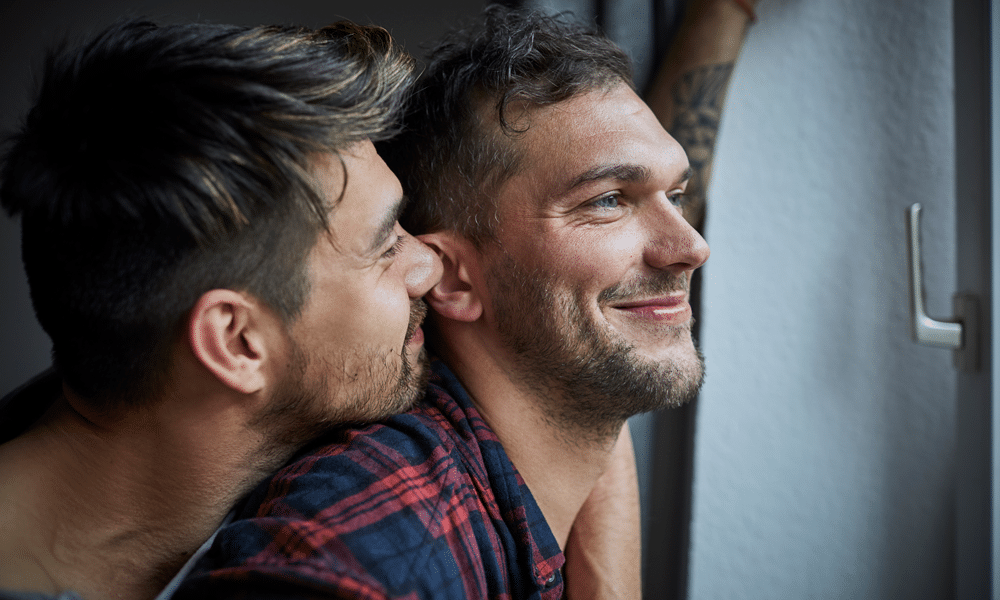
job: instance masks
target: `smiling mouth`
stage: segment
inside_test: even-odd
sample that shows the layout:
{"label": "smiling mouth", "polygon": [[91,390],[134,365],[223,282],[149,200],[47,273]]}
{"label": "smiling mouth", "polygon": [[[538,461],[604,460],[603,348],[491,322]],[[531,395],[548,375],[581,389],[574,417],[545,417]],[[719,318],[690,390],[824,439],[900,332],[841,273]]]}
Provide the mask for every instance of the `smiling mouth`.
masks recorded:
{"label": "smiling mouth", "polygon": [[636,317],[657,320],[673,321],[686,320],[690,314],[690,306],[687,300],[687,292],[678,292],[661,297],[636,301],[613,304],[612,308],[628,313]]}

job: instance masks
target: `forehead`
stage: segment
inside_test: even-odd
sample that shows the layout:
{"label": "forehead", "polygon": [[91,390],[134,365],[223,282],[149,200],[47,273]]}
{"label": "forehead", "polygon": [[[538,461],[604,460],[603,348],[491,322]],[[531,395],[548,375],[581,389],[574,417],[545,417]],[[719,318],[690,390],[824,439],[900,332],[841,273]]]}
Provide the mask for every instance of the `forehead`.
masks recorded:
{"label": "forehead", "polygon": [[371,252],[373,247],[387,232],[387,227],[394,224],[396,213],[402,199],[402,191],[400,183],[378,154],[370,141],[362,141],[335,153],[318,154],[313,158],[312,169],[318,185],[318,189],[328,209],[328,231],[326,237],[340,253],[361,256]]}
{"label": "forehead", "polygon": [[627,85],[618,85],[606,90],[594,90],[555,104],[531,108],[523,113],[518,126],[527,126],[527,132],[515,142],[521,153],[518,171],[501,191],[501,204],[506,203],[504,191],[514,192],[521,201],[531,200],[537,205],[558,199],[582,176],[602,169],[626,165],[643,169],[657,179],[677,181],[688,167],[688,160],[682,148],[664,129],[647,105]]}

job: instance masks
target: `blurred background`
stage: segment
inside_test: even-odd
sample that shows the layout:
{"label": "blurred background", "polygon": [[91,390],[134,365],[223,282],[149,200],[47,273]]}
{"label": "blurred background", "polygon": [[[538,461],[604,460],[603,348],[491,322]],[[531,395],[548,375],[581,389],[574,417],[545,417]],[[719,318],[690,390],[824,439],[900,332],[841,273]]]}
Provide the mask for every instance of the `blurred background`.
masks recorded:
{"label": "blurred background", "polygon": [[[987,396],[967,394],[946,350],[915,345],[910,339],[904,211],[913,201],[923,203],[923,246],[928,312],[951,315],[951,296],[963,278],[963,242],[987,239],[975,285],[990,287],[990,173],[975,160],[955,160],[966,146],[961,131],[984,132],[988,158],[990,98],[968,110],[961,77],[989,90],[988,72],[955,57],[957,40],[966,39],[964,26],[989,65],[989,3],[955,1],[956,6],[986,6],[985,13],[965,15],[948,0],[873,2],[865,0],[761,0],[729,90],[709,192],[707,234],[713,253],[704,273],[700,339],[708,361],[708,379],[690,424],[679,428],[668,414],[635,418],[633,428],[643,483],[646,598],[736,599],[987,598],[997,553],[991,544],[990,487],[992,352],[985,346]],[[249,24],[290,23],[317,26],[342,18],[384,26],[415,55],[460,18],[478,13],[483,3],[465,0],[339,2],[330,0],[3,0],[0,11],[0,130],[11,131],[26,112],[44,49],[60,39],[95,31],[123,14],[147,16],[162,22],[192,20]],[[18,223],[3,216],[0,221],[0,392],[4,394],[49,364],[49,342],[35,322],[20,261]],[[987,181],[985,220],[966,216],[955,189],[976,176]],[[985,223],[985,235],[966,231],[963,219]],[[635,8],[634,21],[650,36],[646,15]],[[673,16],[677,3],[665,2],[658,18]],[[631,32],[621,27],[615,34],[628,48]],[[642,66],[659,60],[654,53],[636,57]],[[609,4],[628,14],[632,9],[622,2]],[[987,291],[984,322],[991,328]],[[968,492],[967,475],[981,486]]]}

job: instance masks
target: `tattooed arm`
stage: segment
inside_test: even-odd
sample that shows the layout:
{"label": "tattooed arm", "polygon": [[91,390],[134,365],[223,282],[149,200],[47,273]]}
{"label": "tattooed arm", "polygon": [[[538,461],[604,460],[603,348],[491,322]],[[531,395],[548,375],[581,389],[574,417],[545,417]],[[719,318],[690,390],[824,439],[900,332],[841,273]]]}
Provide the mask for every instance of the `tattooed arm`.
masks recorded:
{"label": "tattooed arm", "polygon": [[[686,150],[694,172],[688,188],[692,201],[685,216],[699,231],[703,229],[706,191],[710,177],[714,148],[726,92],[734,65],[744,40],[750,19],[748,14],[736,0],[691,0],[678,33],[659,69],[646,98],[647,102],[662,124]],[[749,0],[754,6],[758,0]]]}

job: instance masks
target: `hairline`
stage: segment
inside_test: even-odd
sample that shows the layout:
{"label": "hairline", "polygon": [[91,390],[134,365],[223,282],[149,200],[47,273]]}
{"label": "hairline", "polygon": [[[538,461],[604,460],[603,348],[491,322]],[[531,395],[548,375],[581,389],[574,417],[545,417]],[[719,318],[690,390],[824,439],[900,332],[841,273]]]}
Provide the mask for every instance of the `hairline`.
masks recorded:
{"label": "hairline", "polygon": [[[530,115],[542,108],[556,106],[591,93],[610,91],[622,85],[634,91],[634,84],[613,71],[606,70],[592,83],[551,101],[533,101],[522,94],[509,96],[503,91],[489,92],[479,87],[470,94],[473,115],[472,124],[480,138],[487,142],[483,146],[492,145],[508,154],[511,160],[502,168],[491,169],[484,178],[477,196],[487,204],[485,221],[492,225],[476,230],[466,223],[459,227],[457,232],[479,249],[490,243],[498,243],[499,208],[498,204],[500,192],[512,179],[523,172],[526,149],[521,142],[531,128]],[[515,127],[503,117],[505,111],[512,105],[523,107],[523,112],[519,119],[527,118],[529,122],[521,129]],[[441,229],[451,228],[446,225]]]}

